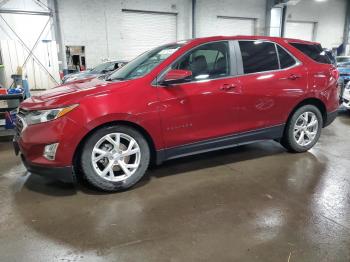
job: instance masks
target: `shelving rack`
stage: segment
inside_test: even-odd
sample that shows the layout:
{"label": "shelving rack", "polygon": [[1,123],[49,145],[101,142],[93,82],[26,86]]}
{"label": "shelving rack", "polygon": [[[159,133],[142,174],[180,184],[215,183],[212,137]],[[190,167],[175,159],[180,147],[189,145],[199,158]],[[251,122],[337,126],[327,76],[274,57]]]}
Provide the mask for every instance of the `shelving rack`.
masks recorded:
{"label": "shelving rack", "polygon": [[[8,107],[0,107],[0,138],[5,137],[11,137],[15,134],[15,130],[13,129],[6,129],[5,126],[5,113],[17,109],[17,107],[10,107],[6,106]],[[24,95],[22,94],[10,94],[6,95],[0,95],[0,101],[17,100],[19,100],[19,102],[23,101],[24,97]]]}

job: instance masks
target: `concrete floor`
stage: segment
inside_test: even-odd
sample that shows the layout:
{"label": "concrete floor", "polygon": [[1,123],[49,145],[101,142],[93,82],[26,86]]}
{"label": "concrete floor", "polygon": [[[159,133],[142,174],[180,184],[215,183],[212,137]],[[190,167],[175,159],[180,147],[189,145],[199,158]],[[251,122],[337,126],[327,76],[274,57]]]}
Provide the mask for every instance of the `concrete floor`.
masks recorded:
{"label": "concrete floor", "polygon": [[310,152],[302,154],[289,154],[275,142],[263,142],[222,151],[171,161],[149,171],[146,179],[133,190],[116,194],[102,194],[81,185],[77,188],[25,173],[24,167],[14,155],[10,143],[0,143],[0,261],[197,261],[350,261],[350,114],[342,113],[335,123],[324,130],[320,141]]}

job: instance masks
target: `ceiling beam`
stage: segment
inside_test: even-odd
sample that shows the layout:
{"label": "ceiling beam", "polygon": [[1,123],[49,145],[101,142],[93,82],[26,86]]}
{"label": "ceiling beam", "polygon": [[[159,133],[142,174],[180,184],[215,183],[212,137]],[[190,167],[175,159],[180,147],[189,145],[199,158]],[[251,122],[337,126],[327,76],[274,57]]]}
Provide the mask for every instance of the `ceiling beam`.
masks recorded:
{"label": "ceiling beam", "polygon": [[48,16],[52,16],[52,12],[40,11],[29,11],[25,10],[9,9],[0,9],[0,13],[7,14],[14,14],[31,15],[37,15]]}

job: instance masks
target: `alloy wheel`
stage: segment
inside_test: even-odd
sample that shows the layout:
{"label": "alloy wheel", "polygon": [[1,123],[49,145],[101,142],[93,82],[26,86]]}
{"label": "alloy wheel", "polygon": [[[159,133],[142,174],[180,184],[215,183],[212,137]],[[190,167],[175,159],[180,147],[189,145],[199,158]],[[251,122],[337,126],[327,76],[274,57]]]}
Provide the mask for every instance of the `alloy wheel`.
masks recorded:
{"label": "alloy wheel", "polygon": [[92,165],[96,173],[101,177],[106,180],[114,182],[124,181],[135,173],[138,168],[140,164],[141,154],[140,148],[136,140],[130,136],[126,134],[122,133],[112,133],[104,136],[96,143],[92,151],[91,158]]}
{"label": "alloy wheel", "polygon": [[309,112],[305,112],[299,116],[295,123],[294,128],[294,132],[293,132],[296,143],[301,146],[307,146],[312,143],[315,139],[318,131],[319,125],[319,123],[316,114],[312,112],[308,111]]}

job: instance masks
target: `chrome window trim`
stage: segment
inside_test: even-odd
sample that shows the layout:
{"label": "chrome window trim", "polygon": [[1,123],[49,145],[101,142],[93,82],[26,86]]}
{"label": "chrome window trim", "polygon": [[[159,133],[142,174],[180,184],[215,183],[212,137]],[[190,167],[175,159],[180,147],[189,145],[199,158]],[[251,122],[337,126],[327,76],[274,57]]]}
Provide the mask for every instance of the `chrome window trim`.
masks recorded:
{"label": "chrome window trim", "polygon": [[276,42],[274,45],[276,54],[277,56],[278,65],[279,69],[283,69],[281,67],[280,56],[278,50],[278,46],[277,48]]}
{"label": "chrome window trim", "polygon": [[[227,39],[229,40],[220,40],[203,43],[192,48],[183,54],[174,61],[166,68],[161,71],[150,84],[154,87],[165,87],[162,85],[160,85],[158,81],[171,69],[171,66],[194,49],[199,47],[210,43],[223,42],[228,42],[229,46],[230,58],[230,75],[225,76],[216,78],[207,79],[199,80],[195,80],[178,84],[174,84],[174,86],[180,85],[184,85],[193,83],[208,82],[218,80],[220,79],[233,78],[249,75],[261,74],[277,72],[284,71],[297,67],[303,64],[300,60],[295,57],[291,52],[279,44],[275,42],[270,40],[258,39],[253,40],[249,39],[241,39],[233,40]],[[258,41],[271,43],[275,45],[276,53],[279,62],[279,57],[277,47],[278,46],[288,53],[295,61],[295,64],[289,67],[285,68],[281,68],[279,63],[279,69],[272,70],[266,71],[262,71],[251,73],[244,73],[242,56],[239,44],[239,41],[248,41],[253,42]],[[232,67],[236,67],[235,69]]]}

